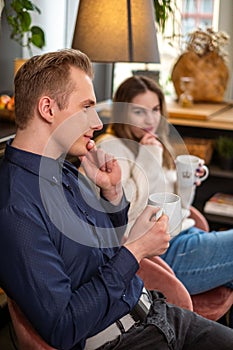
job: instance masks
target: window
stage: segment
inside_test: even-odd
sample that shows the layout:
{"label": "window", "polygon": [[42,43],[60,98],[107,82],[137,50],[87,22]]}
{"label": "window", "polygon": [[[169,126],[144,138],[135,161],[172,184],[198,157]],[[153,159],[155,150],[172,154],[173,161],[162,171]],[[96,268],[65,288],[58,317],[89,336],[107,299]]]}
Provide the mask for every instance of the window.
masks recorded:
{"label": "window", "polygon": [[195,28],[199,28],[204,29],[207,27],[212,27],[213,20],[214,0],[183,0],[182,3],[181,24],[182,34],[184,36]]}

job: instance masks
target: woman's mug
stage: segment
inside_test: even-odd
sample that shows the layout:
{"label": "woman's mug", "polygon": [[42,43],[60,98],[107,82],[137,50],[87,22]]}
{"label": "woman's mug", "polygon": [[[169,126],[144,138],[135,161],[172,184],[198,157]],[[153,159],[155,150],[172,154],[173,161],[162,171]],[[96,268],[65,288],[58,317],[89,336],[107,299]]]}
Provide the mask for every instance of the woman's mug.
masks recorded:
{"label": "woman's mug", "polygon": [[162,212],[164,212],[169,218],[169,234],[173,237],[180,233],[181,229],[182,219],[181,200],[179,196],[173,193],[163,192],[159,193],[154,193],[149,196],[148,203],[150,205],[152,205],[160,208]]}
{"label": "woman's mug", "polygon": [[[178,155],[175,161],[177,173],[177,179],[179,187],[190,187],[194,185],[198,182],[202,182],[203,181],[207,178],[209,174],[209,170],[207,166],[205,165],[201,165],[203,164],[203,160],[196,156],[192,155]],[[197,172],[200,166],[204,171],[204,172],[203,176],[199,176],[198,177]]]}

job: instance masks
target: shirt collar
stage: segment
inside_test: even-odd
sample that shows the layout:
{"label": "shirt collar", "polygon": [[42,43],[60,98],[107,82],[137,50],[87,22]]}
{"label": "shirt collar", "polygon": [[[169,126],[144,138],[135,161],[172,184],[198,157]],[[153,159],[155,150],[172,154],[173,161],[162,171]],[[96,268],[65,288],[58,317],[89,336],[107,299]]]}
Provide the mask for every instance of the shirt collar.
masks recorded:
{"label": "shirt collar", "polygon": [[55,159],[43,156],[26,151],[16,148],[11,145],[12,140],[9,140],[6,145],[5,158],[12,163],[13,163],[20,167],[25,169],[38,176],[42,177],[55,184],[59,184],[60,183],[59,179],[61,179],[62,171],[62,167],[65,159],[61,157],[57,159]]}

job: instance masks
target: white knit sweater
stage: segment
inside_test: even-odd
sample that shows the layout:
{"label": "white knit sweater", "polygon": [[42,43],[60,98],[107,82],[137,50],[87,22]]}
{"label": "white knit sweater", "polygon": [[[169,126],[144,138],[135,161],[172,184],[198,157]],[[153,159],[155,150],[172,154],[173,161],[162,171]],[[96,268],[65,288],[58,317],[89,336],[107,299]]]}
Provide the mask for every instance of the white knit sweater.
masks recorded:
{"label": "white knit sweater", "polygon": [[176,174],[176,170],[169,170],[162,167],[162,147],[155,145],[141,145],[137,157],[133,153],[122,141],[122,140],[112,135],[105,134],[97,144],[97,147],[104,149],[108,153],[113,154],[118,161],[120,165],[122,173],[122,180],[123,186],[127,200],[130,202],[129,217],[129,226],[131,227],[132,224],[138,216],[143,210],[147,204],[149,194],[156,192],[175,192]]}

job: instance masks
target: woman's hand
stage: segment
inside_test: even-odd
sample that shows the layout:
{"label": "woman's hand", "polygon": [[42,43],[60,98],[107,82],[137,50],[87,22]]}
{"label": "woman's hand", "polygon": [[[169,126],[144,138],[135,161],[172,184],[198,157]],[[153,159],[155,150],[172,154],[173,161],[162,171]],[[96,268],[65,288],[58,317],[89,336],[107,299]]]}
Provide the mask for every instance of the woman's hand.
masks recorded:
{"label": "woman's hand", "polygon": [[157,135],[156,134],[152,134],[148,132],[147,133],[146,132],[142,138],[141,137],[140,144],[145,145],[156,145],[162,148],[162,146],[161,142],[157,139]]}
{"label": "woman's hand", "polygon": [[[200,159],[199,165],[197,169],[196,170],[196,177],[201,177],[205,174],[205,170],[203,169],[204,161],[203,159]],[[199,181],[197,180],[195,184],[196,186],[200,186],[201,185],[201,181]]]}

